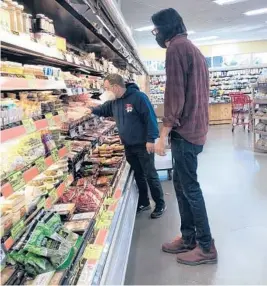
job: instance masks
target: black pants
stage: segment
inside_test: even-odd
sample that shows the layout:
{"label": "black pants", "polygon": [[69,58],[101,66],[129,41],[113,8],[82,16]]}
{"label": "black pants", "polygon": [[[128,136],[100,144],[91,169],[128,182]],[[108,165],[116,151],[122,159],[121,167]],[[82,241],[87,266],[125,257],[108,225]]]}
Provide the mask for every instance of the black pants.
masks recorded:
{"label": "black pants", "polygon": [[183,239],[188,243],[198,241],[201,248],[208,250],[210,249],[211,241],[212,240],[210,230],[204,198],[197,178],[198,154],[202,152],[204,146],[200,145],[195,145],[183,139],[180,135],[175,132],[171,132],[171,138],[172,152],[175,163],[174,168],[173,180],[177,198],[181,220],[181,231]]}
{"label": "black pants", "polygon": [[158,174],[155,168],[154,158],[154,154],[148,154],[145,145],[137,145],[135,146],[126,146],[125,148],[126,158],[134,172],[135,179],[139,190],[139,200],[138,205],[142,205],[145,206],[149,205],[148,187],[147,184],[148,184],[150,189],[151,195],[157,207],[163,207],[165,203],[164,198],[162,187],[159,178]]}

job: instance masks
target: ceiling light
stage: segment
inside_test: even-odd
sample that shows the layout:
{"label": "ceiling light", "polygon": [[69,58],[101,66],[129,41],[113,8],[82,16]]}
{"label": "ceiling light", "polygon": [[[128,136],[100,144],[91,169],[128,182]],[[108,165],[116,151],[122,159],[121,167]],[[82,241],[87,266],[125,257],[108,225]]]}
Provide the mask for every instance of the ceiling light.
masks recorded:
{"label": "ceiling light", "polygon": [[192,40],[194,41],[204,41],[213,40],[218,38],[218,36],[208,36],[210,37],[206,37],[195,39]]}
{"label": "ceiling light", "polygon": [[147,26],[135,29],[135,31],[139,31],[140,32],[153,30],[154,26],[152,24],[151,26]]}
{"label": "ceiling light", "polygon": [[262,9],[253,10],[245,12],[244,14],[248,16],[252,16],[256,15],[267,14],[267,8],[260,8]]}
{"label": "ceiling light", "polygon": [[249,0],[214,0],[213,2],[219,5],[228,5],[247,1]]}

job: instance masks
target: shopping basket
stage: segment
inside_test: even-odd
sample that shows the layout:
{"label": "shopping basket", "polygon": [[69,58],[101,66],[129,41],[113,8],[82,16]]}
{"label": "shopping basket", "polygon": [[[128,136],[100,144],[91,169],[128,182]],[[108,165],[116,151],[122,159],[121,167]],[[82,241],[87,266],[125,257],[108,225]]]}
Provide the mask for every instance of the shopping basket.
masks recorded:
{"label": "shopping basket", "polygon": [[250,132],[252,124],[252,99],[246,94],[239,92],[233,92],[235,93],[230,93],[229,95],[231,99],[232,109],[232,132],[234,132],[235,127],[238,126],[243,126],[243,127],[245,131],[247,125],[248,129],[248,132]]}

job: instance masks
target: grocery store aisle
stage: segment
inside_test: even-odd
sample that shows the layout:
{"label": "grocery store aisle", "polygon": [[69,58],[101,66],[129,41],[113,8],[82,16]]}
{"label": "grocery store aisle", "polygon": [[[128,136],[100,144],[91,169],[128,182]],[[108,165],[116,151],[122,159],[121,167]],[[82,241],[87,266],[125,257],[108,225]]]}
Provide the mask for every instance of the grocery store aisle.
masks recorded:
{"label": "grocery store aisle", "polygon": [[176,264],[176,256],[161,252],[161,243],[173,238],[178,234],[179,226],[178,208],[172,183],[168,181],[163,182],[168,208],[165,216],[158,220],[149,220],[149,213],[142,214],[136,221],[125,284],[145,285],[192,284],[198,285],[203,284],[211,285],[218,284],[267,284],[267,185],[266,181],[267,171],[267,156],[262,154],[255,154],[250,150],[251,140],[240,128],[233,137],[229,126],[210,127],[209,138],[204,151],[200,157],[199,166],[199,177],[205,197],[210,220],[211,227],[219,254],[219,261],[217,265],[205,265],[193,267]]}

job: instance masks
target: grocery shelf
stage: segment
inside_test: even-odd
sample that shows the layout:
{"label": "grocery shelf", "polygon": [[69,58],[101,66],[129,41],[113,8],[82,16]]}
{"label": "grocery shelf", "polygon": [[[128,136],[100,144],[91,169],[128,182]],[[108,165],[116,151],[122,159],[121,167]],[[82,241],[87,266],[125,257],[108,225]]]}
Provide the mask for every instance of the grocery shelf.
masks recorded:
{"label": "grocery shelf", "polygon": [[62,80],[54,80],[50,79],[44,80],[46,79],[31,79],[12,77],[1,77],[0,80],[1,90],[4,91],[26,90],[46,90],[61,89],[65,89],[66,87],[65,82]]}
{"label": "grocery shelf", "polygon": [[14,35],[9,33],[2,32],[1,43],[1,50],[2,54],[7,53],[16,54],[20,56],[24,56],[39,64],[47,64],[63,68],[64,70],[73,69],[85,70],[86,72],[92,74],[90,75],[102,76],[102,72],[98,71],[91,67],[87,61],[84,61],[84,65],[79,65],[73,62],[67,61],[63,55],[57,49],[45,46],[41,44],[37,43],[33,41],[28,38],[21,39],[21,36]]}
{"label": "grocery shelf", "polygon": [[266,116],[262,116],[254,115],[253,118],[256,119],[263,120],[267,120],[267,114]]}
{"label": "grocery shelf", "polygon": [[254,130],[255,133],[258,134],[262,135],[267,136],[267,131],[264,131]]}
{"label": "grocery shelf", "polygon": [[[6,129],[0,131],[0,137],[1,143],[4,143],[10,140],[12,140],[24,135],[28,134],[26,129],[24,125],[20,125],[18,126]],[[32,132],[38,131],[42,129],[47,128],[49,125],[49,121],[46,119],[42,119],[40,120],[34,121],[34,123],[36,130]],[[52,117],[54,122],[57,124],[61,121],[61,119],[59,115],[57,115]]]}
{"label": "grocery shelf", "polygon": [[[22,187],[34,178],[41,173],[38,169],[37,166],[33,166],[26,170],[13,172],[13,175],[17,173],[22,173],[18,175],[23,179]],[[1,185],[1,194],[6,198],[7,198],[15,192],[14,188],[8,180],[8,176],[7,178],[8,183],[7,181],[2,187]],[[57,162],[53,160],[52,156],[50,156],[44,159],[44,170],[41,171],[43,171],[53,164]],[[69,150],[65,147],[62,148],[58,150],[58,155],[59,159],[60,159],[67,155],[68,151]],[[37,160],[35,162],[39,160],[37,158]]]}
{"label": "grocery shelf", "polygon": [[[41,200],[42,202],[37,205],[37,211],[42,208],[44,207],[46,209],[50,209],[55,202],[62,196],[68,185],[70,185],[74,179],[72,175],[69,175],[63,183],[61,183],[56,189],[55,195],[55,198],[53,193],[53,200],[52,197],[48,196],[48,198]],[[26,226],[29,222],[29,220],[27,220],[21,219],[19,223],[18,221],[18,224],[22,222],[23,227],[24,226],[23,230],[18,237],[14,238],[11,236],[10,236],[5,240],[4,244],[5,248],[7,251],[11,249],[11,248],[17,240],[24,232],[26,230]],[[15,224],[15,226],[13,228],[17,226]]]}

